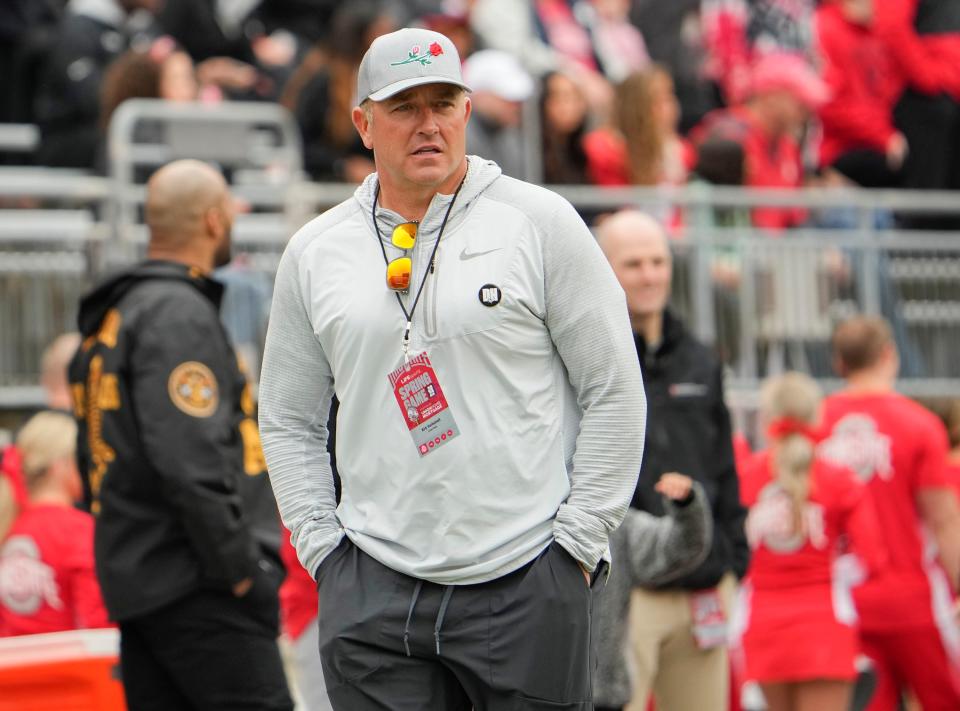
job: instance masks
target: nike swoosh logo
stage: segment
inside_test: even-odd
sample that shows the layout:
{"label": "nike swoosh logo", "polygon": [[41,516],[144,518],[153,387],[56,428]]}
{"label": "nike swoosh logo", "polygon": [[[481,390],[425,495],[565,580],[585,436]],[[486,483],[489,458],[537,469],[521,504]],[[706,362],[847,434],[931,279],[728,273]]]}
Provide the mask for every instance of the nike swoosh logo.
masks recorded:
{"label": "nike swoosh logo", "polygon": [[462,262],[468,260],[485,255],[501,250],[502,248],[498,247],[493,249],[488,250],[479,252],[469,253],[466,248],[460,253],[459,258]]}

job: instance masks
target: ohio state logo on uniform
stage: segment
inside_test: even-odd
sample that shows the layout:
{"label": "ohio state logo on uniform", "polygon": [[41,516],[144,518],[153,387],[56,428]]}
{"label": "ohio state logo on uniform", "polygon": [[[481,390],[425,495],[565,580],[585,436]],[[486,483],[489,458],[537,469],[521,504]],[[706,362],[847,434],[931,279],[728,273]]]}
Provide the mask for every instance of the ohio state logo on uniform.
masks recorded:
{"label": "ohio state logo on uniform", "polygon": [[498,286],[491,284],[484,284],[477,295],[480,301],[484,306],[491,307],[498,305],[502,298],[502,292]]}
{"label": "ohio state logo on uniform", "polygon": [[39,549],[35,541],[30,536],[10,536],[0,552],[0,603],[15,614],[22,615],[30,615],[38,611],[43,603],[55,609],[61,609],[63,605],[59,593],[54,570],[42,560]]}
{"label": "ohio state logo on uniform", "polygon": [[876,475],[885,480],[891,479],[893,474],[890,437],[878,431],[876,423],[867,415],[855,413],[844,417],[835,424],[829,438],[823,441],[818,447],[819,455],[836,464],[847,467],[855,472],[862,481],[867,482]]}

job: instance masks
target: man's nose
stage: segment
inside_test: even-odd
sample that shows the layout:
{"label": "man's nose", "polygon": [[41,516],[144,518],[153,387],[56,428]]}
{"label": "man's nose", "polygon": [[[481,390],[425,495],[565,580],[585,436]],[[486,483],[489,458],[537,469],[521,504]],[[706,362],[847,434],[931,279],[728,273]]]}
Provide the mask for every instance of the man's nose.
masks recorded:
{"label": "man's nose", "polygon": [[431,135],[438,132],[439,128],[436,119],[436,115],[432,108],[426,107],[420,111],[420,119],[418,127],[418,132],[428,135]]}

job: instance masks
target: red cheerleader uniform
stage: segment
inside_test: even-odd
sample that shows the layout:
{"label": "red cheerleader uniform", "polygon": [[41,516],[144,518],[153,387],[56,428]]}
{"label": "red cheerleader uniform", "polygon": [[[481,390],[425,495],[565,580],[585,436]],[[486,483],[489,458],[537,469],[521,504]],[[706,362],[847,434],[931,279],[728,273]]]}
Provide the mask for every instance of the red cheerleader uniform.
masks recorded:
{"label": "red cheerleader uniform", "polygon": [[741,497],[748,508],[747,534],[753,553],[741,594],[740,608],[743,650],[747,680],[762,682],[796,682],[817,679],[853,680],[857,674],[853,663],[858,653],[855,611],[849,597],[848,585],[834,573],[834,563],[839,554],[841,539],[848,537],[868,571],[882,564],[882,551],[875,545],[879,537],[876,519],[864,487],[850,471],[819,459],[813,461],[809,499],[802,508],[803,525],[799,533],[793,530],[792,501],[775,480],[770,453],[762,450],[745,462],[741,472]]}

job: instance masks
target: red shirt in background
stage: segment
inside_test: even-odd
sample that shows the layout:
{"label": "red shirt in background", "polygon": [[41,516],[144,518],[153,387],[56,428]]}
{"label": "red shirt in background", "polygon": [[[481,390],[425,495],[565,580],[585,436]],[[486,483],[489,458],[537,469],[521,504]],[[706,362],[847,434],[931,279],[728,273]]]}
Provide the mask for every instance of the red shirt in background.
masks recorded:
{"label": "red shirt in background", "polygon": [[[707,139],[723,139],[738,142],[743,146],[746,164],[745,186],[760,188],[799,188],[803,183],[803,169],[801,152],[797,141],[791,136],[772,137],[764,130],[747,107],[741,106],[727,109],[716,110],[708,114],[692,134],[696,146]],[[758,228],[781,229],[800,225],[806,220],[807,212],[801,208],[787,207],[759,207],[752,211],[753,222]]]}
{"label": "red shirt in background", "polygon": [[94,569],[93,539],[95,523],[90,515],[70,507],[60,505],[30,504],[22,511],[0,548],[0,636],[32,634],[110,626]]}
{"label": "red shirt in background", "polygon": [[889,560],[885,570],[856,589],[855,597],[863,628],[876,631],[928,627],[935,624],[931,603],[933,586],[940,588],[945,577],[935,560],[932,541],[924,530],[916,502],[917,493],[924,488],[941,488],[947,486],[944,464],[948,448],[946,431],[939,419],[919,405],[897,393],[855,394],[841,392],[825,400],[823,426],[830,436],[819,445],[818,455],[852,469],[866,485],[880,524],[880,539]]}
{"label": "red shirt in background", "polygon": [[892,54],[885,43],[872,28],[848,22],[838,4],[820,6],[816,12],[816,29],[823,61],[822,77],[830,90],[831,98],[819,111],[823,132],[820,150],[820,165],[828,166],[844,153],[856,149],[871,149],[884,154],[889,141],[896,131],[893,125],[893,109],[902,90],[903,80]]}

